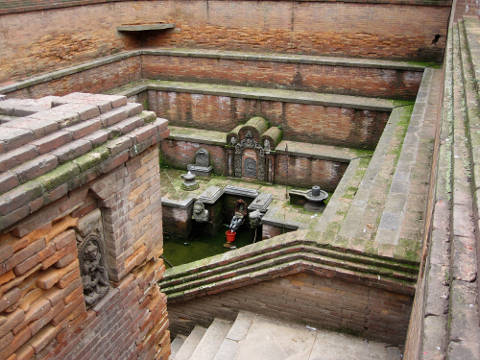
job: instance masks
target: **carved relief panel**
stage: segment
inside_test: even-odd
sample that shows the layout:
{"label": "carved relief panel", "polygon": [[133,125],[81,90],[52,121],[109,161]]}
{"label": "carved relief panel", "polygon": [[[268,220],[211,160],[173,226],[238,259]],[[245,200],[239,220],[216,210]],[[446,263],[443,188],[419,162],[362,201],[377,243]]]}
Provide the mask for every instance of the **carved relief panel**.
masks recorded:
{"label": "carved relief panel", "polygon": [[78,255],[80,264],[80,268],[84,292],[84,296],[87,307],[92,307],[97,303],[106,295],[110,288],[104,253],[104,248],[103,229],[100,210],[96,209],[80,219],[76,230]]}

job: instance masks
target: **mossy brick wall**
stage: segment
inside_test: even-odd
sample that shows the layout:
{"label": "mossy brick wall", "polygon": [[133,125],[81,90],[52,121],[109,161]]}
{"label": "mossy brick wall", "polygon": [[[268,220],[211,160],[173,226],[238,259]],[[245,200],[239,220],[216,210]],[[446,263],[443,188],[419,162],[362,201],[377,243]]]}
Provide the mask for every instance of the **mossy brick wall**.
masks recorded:
{"label": "mossy brick wall", "polygon": [[[104,358],[107,354],[113,358],[130,358],[167,359],[170,351],[166,299],[157,286],[165,269],[160,256],[162,252],[162,233],[158,154],[159,149],[155,146],[116,168],[108,174],[78,189],[72,191],[12,226],[8,231],[0,235],[0,359],[83,359]],[[86,309],[78,258],[76,233],[80,223],[97,209],[101,211],[106,260],[111,288],[102,300],[91,309]]]}
{"label": "mossy brick wall", "polygon": [[141,63],[139,57],[131,56],[133,57],[120,58],[119,60],[97,66],[81,66],[76,70],[59,78],[53,78],[40,82],[34,82],[30,85],[25,87],[8,93],[8,98],[39,98],[52,95],[61,96],[74,92],[103,93],[110,89],[118,87],[133,81],[137,81],[141,79]]}
{"label": "mossy brick wall", "polygon": [[[274,182],[280,184],[286,184],[294,186],[307,187],[318,185],[323,189],[333,192],[340,181],[349,163],[344,162],[314,158],[306,155],[304,156],[292,154],[288,155],[288,166],[287,164],[287,154],[274,154],[274,163],[275,169]],[[188,164],[193,164],[195,160],[195,154],[201,148],[206,149],[210,155],[210,162],[216,175],[226,175],[227,157],[225,147],[221,145],[209,145],[186,141],[171,139],[167,139],[162,141],[160,146],[162,159],[162,164],[175,168],[182,169],[186,169]]]}
{"label": "mossy brick wall", "polygon": [[311,64],[253,60],[242,60],[170,56],[142,55],[143,78],[168,80],[199,81],[232,84],[247,84],[251,86],[286,88],[290,89],[377,97],[407,99],[415,98],[422,76],[422,71],[416,71],[347,66]]}
{"label": "mossy brick wall", "polygon": [[254,116],[258,115],[268,119],[271,125],[282,127],[284,139],[296,141],[361,148],[374,149],[388,119],[389,112],[381,111],[362,110],[311,104],[302,104],[256,99],[247,99],[223,96],[157,91],[157,97],[150,97],[149,108],[160,117],[169,119],[170,124],[176,126],[193,127],[227,132]]}
{"label": "mossy brick wall", "polygon": [[295,186],[308,187],[316,185],[327,191],[334,192],[342,177],[349,163],[341,162],[293,155],[277,154],[275,157],[275,183]]}
{"label": "mossy brick wall", "polygon": [[172,333],[188,334],[195,324],[206,326],[216,317],[234,319],[239,309],[309,325],[347,332],[397,345],[404,344],[409,319],[412,300],[411,296],[366,286],[358,282],[347,281],[332,271],[326,271],[320,276],[307,273],[300,273],[262,282],[254,285],[246,285],[241,288],[203,297],[195,298],[185,302],[169,302],[168,309]]}
{"label": "mossy brick wall", "polygon": [[[390,4],[301,1],[212,1],[200,0],[192,1],[179,0],[175,1],[126,1],[101,3],[88,5],[1,15],[0,30],[4,35],[0,48],[2,63],[0,67],[0,83],[39,73],[141,46],[169,46],[294,53],[419,60],[442,60],[449,10],[448,1],[433,6],[421,1],[413,1],[409,4],[401,4],[395,0]],[[118,25],[130,23],[148,23],[160,21],[175,23],[176,29],[139,37],[121,34],[115,30]],[[434,42],[437,33],[441,38]]]}
{"label": "mossy brick wall", "polygon": [[193,142],[170,139],[164,139],[160,145],[161,149],[162,163],[169,166],[180,169],[186,169],[188,164],[195,164],[195,156],[197,151],[202,148],[208,151],[210,156],[210,163],[213,167],[213,170],[216,175],[226,175],[226,153],[224,147],[219,145],[202,144]]}
{"label": "mossy brick wall", "polygon": [[[24,98],[37,98],[53,94],[59,96],[78,91],[100,93],[143,79],[198,81],[277,88],[367,96],[402,99],[411,99],[415,98],[422,75],[422,70],[415,71],[374,67],[364,67],[360,64],[350,66],[280,62],[259,59],[239,60],[225,58],[219,59],[191,56],[165,56],[161,51],[153,55],[140,55],[140,51],[127,51],[120,54],[107,57],[73,66],[59,73],[47,73],[42,81],[35,77],[29,79],[18,88],[4,91],[9,97]],[[133,102],[144,103],[143,99],[137,99]],[[191,50],[194,55],[195,50]]]}

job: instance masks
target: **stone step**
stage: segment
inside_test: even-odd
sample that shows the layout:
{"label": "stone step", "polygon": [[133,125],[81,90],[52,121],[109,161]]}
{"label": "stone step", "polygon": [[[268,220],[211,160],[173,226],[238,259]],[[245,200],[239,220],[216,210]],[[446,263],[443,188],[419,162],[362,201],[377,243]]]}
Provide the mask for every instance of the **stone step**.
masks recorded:
{"label": "stone step", "polygon": [[[300,324],[293,323],[254,314],[241,312],[236,320],[217,353],[215,360],[251,360],[255,359],[270,360],[368,360],[401,360],[401,355],[399,349],[380,342],[372,341],[340,333],[314,328]],[[235,326],[239,327],[234,331]]]}
{"label": "stone step", "polygon": [[232,326],[232,322],[223,319],[215,318],[211,325],[208,328],[190,357],[191,360],[213,360],[223,341]]}
{"label": "stone step", "polygon": [[397,258],[402,258],[411,260],[420,259],[420,250],[422,242],[428,191],[431,169],[431,161],[433,154],[433,147],[435,136],[435,126],[437,119],[437,113],[440,109],[436,104],[435,97],[441,89],[441,71],[433,69],[426,69],[424,76],[403,142],[402,150],[398,159],[390,188],[375,238],[375,242],[384,254]]}
{"label": "stone step", "polygon": [[245,339],[255,317],[255,315],[249,312],[240,311],[238,315],[228,333],[222,343],[214,359],[217,360],[234,359],[239,348],[239,342]]}
{"label": "stone step", "polygon": [[372,243],[385,205],[386,199],[391,183],[391,173],[395,172],[395,168],[402,146],[403,139],[409,120],[411,107],[407,108],[403,107],[394,109],[377,145],[366,172],[357,190],[341,228],[334,243],[346,244],[347,248],[363,250],[367,243]]}
{"label": "stone step", "polygon": [[121,92],[115,92],[116,94],[130,97],[147,89],[159,91],[185,93],[222,96],[247,99],[255,99],[293,103],[346,108],[362,110],[381,111],[391,111],[394,107],[396,103],[394,100],[356,96],[314,92],[280,89],[276,89],[234,85],[212,84],[208,83],[154,80],[134,82],[122,88]]}
{"label": "stone step", "polygon": [[180,334],[179,333],[171,343],[171,353],[170,358],[171,360],[175,360],[175,356],[184,343],[187,338],[186,336]]}
{"label": "stone step", "polygon": [[184,341],[182,345],[175,354],[171,360],[190,360],[191,356],[194,351],[207,330],[206,328],[197,325],[188,336]]}

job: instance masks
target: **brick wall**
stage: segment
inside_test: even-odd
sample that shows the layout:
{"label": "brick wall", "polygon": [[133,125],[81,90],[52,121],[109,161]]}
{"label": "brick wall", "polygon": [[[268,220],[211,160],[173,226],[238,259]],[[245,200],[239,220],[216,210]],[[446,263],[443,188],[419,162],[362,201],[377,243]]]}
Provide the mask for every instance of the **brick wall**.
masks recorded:
{"label": "brick wall", "polygon": [[352,282],[338,277],[332,272],[325,271],[325,273],[316,275],[307,273],[296,274],[212,295],[194,299],[186,302],[169,302],[168,309],[172,332],[186,334],[192,329],[194,324],[208,325],[215,317],[219,317],[233,320],[240,309],[314,326],[348,332],[398,345],[404,342],[409,319],[412,297],[405,295],[363,285],[358,282]]}
{"label": "brick wall", "polygon": [[352,109],[336,107],[290,103],[256,99],[246,99],[223,96],[157,91],[156,102],[154,97],[150,97],[149,108],[160,117],[168,118],[171,125],[200,128],[227,132],[254,116],[261,116],[267,119],[272,126],[281,126],[285,139],[305,142],[374,149],[388,119],[388,112]]}
{"label": "brick wall", "polygon": [[133,81],[137,81],[141,79],[141,63],[139,57],[128,57],[98,66],[87,68],[84,67],[70,74],[68,73],[57,79],[50,79],[44,82],[39,82],[18,90],[7,93],[10,98],[39,98],[45,96],[52,95],[62,96],[74,92],[80,92],[103,93],[113,88],[118,87]]}
{"label": "brick wall", "polygon": [[198,81],[266,87],[286,88],[290,89],[376,97],[410,99],[415,98],[422,76],[422,71],[415,71],[331,65],[326,65],[265,61],[254,61],[188,57],[142,55],[142,69],[144,78],[153,79],[192,81]]}
{"label": "brick wall", "polygon": [[[318,185],[323,189],[333,192],[341,179],[349,163],[331,160],[318,159],[306,156],[294,155],[288,155],[288,167],[287,164],[287,156],[284,154],[274,154],[274,182],[278,184],[286,184],[299,187],[310,187],[314,185]],[[209,145],[171,139],[166,139],[160,144],[161,149],[162,163],[171,167],[181,169],[186,169],[188,164],[193,164],[195,160],[195,154],[201,148],[206,149],[210,155],[210,162],[216,175],[226,176],[226,160],[227,156],[224,146],[216,145]]]}
{"label": "brick wall", "polygon": [[171,139],[166,139],[160,143],[161,149],[162,163],[169,166],[180,169],[186,169],[188,164],[195,164],[195,153],[201,148],[203,148],[209,152],[210,156],[210,163],[213,167],[213,170],[216,175],[226,175],[226,153],[223,146],[216,145],[202,144],[185,141],[179,141]]}
{"label": "brick wall", "polygon": [[[1,15],[0,30],[4,36],[0,49],[3,61],[0,67],[0,82],[10,81],[43,71],[50,70],[140,46],[164,46],[210,48],[255,51],[265,51],[362,57],[441,61],[445,42],[446,27],[449,13],[448,2],[442,2],[438,5],[404,5],[333,2],[247,1],[213,1],[209,0],[160,2],[143,0],[100,3],[95,5],[70,7],[38,12],[30,12]],[[176,29],[139,37],[117,33],[116,27],[123,24],[159,22],[175,22]],[[441,38],[434,42],[437,33]]]}
{"label": "brick wall", "polygon": [[[119,166],[107,175],[66,195],[22,220],[0,235],[0,359],[91,359],[95,358],[150,359],[168,359],[170,348],[165,296],[160,293],[157,283],[165,269],[162,260],[158,258],[162,253],[162,232],[160,190],[158,171],[158,149],[154,146],[138,156]],[[110,288],[103,300],[87,310],[77,248],[94,230],[99,234],[103,247]]]}
{"label": "brick wall", "polygon": [[283,154],[277,154],[275,157],[275,183],[284,184],[301,187],[310,187],[314,185],[318,185],[323,189],[327,191],[333,192],[340,181],[349,163],[305,157],[288,155],[288,167],[287,164],[287,156]]}

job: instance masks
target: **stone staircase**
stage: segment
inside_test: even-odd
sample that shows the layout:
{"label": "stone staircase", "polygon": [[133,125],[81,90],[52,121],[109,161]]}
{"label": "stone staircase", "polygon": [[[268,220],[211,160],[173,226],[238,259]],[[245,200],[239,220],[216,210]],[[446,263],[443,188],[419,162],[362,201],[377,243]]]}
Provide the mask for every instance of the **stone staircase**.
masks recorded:
{"label": "stone staircase", "polygon": [[266,360],[321,360],[354,360],[392,360],[401,359],[401,354],[399,349],[380,342],[371,341],[349,335],[314,328],[272,319],[246,312],[240,312],[234,322],[217,318],[207,328],[197,325],[188,336],[177,335],[171,345],[172,352],[169,360],[253,360],[257,359]]}
{"label": "stone staircase", "polygon": [[445,78],[442,122],[441,127],[432,233],[425,265],[424,276],[420,278],[417,291],[424,296],[415,300],[420,304],[423,317],[421,325],[413,324],[412,328],[423,326],[415,347],[407,344],[406,359],[416,352],[419,359],[430,359],[445,358],[445,354],[448,359],[480,359],[480,317],[478,281],[478,219],[480,174],[478,170],[480,165],[479,149],[480,119],[479,113],[480,105],[478,86],[480,66],[479,58],[480,20],[476,17],[464,17],[450,27],[445,60]]}

